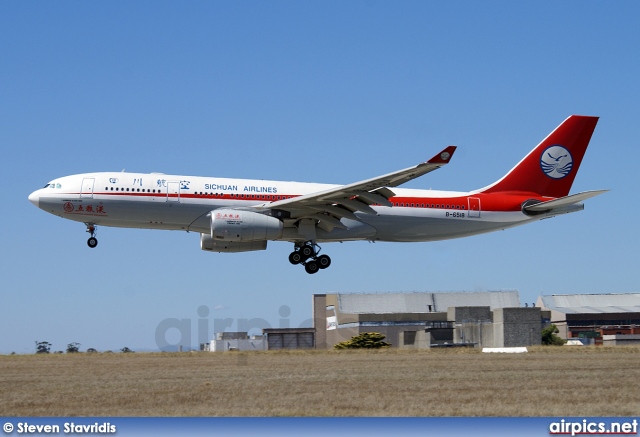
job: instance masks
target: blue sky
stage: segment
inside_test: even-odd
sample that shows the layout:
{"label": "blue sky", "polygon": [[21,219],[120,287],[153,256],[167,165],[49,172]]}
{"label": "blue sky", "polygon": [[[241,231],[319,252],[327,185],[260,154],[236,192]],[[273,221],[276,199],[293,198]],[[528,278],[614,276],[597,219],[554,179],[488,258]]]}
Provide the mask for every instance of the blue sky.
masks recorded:
{"label": "blue sky", "polygon": [[[0,163],[6,182],[2,204],[0,264],[0,353],[32,353],[35,341],[48,340],[56,351],[73,342],[100,350],[157,348],[157,333],[177,320],[191,328],[191,346],[231,320],[232,327],[258,325],[256,317],[273,327],[310,325],[312,294],[330,292],[471,291],[518,289],[523,302],[534,302],[539,294],[638,292],[637,257],[639,208],[636,204],[640,96],[639,5],[635,2],[384,2],[380,1],[326,2],[211,2],[0,2]],[[333,259],[331,268],[312,276],[288,263],[289,243],[271,243],[266,252],[215,254],[200,252],[198,234],[100,227],[98,249],[88,249],[83,225],[46,214],[29,203],[26,196],[57,176],[94,171],[127,171],[334,183],[350,183],[419,163],[451,143],[459,147],[451,164],[405,186],[465,191],[486,186],[505,173],[571,113],[601,117],[571,192],[611,188],[609,193],[587,201],[585,211],[502,232],[445,242],[404,244],[380,243],[325,244],[323,248]],[[168,343],[178,343],[181,333],[175,327],[162,333]]]}

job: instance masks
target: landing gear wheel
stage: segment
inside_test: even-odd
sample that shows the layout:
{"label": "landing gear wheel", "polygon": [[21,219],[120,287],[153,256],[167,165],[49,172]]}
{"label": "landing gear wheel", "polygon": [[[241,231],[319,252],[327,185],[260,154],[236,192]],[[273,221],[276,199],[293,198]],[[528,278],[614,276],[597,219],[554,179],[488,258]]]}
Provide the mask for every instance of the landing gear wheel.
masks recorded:
{"label": "landing gear wheel", "polygon": [[305,271],[309,274],[315,274],[319,270],[319,266],[317,262],[315,261],[311,261],[305,264]]}
{"label": "landing gear wheel", "polygon": [[331,264],[331,258],[327,255],[319,255],[321,248],[312,239],[303,243],[295,242],[294,251],[290,253],[289,258],[290,263],[295,265],[299,264],[305,266],[305,271],[309,274],[316,274],[319,270],[328,268]]}
{"label": "landing gear wheel", "polygon": [[331,260],[329,256],[327,255],[322,255],[318,257],[316,261],[320,269],[324,269],[328,268],[331,264]]}
{"label": "landing gear wheel", "polygon": [[95,224],[91,223],[85,223],[85,224],[87,228],[86,232],[90,233],[90,237],[87,241],[87,245],[91,248],[95,248],[97,246],[98,242],[98,241],[95,237],[97,231],[97,227]]}
{"label": "landing gear wheel", "polygon": [[315,255],[313,246],[306,245],[302,247],[301,247],[299,252],[300,252],[305,259],[309,258]]}
{"label": "landing gear wheel", "polygon": [[289,262],[294,265],[300,264],[303,260],[303,258],[300,252],[301,251],[293,251],[289,256]]}

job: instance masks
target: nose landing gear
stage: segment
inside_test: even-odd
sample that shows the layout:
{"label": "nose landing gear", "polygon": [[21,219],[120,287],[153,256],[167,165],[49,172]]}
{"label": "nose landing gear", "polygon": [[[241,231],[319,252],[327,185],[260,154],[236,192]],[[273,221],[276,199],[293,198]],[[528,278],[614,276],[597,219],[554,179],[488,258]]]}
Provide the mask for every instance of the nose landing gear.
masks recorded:
{"label": "nose landing gear", "polygon": [[305,271],[309,274],[316,274],[319,270],[328,268],[332,262],[328,255],[318,255],[321,249],[315,242],[308,241],[303,244],[296,244],[293,252],[289,256],[290,263],[295,265],[300,264],[305,267]]}
{"label": "nose landing gear", "polygon": [[97,238],[95,238],[95,236],[97,232],[97,226],[94,224],[90,223],[86,223],[87,228],[86,232],[90,233],[90,237],[87,241],[87,245],[91,248],[95,248],[97,246],[98,242]]}

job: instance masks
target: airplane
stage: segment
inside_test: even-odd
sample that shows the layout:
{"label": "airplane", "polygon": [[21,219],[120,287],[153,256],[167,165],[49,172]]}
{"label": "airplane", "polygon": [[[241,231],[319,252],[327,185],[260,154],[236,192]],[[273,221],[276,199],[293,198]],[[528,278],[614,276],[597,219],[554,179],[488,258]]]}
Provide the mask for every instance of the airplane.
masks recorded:
{"label": "airplane", "polygon": [[448,146],[427,161],[414,166],[369,179],[345,185],[170,175],[159,173],[97,172],[58,177],[27,197],[37,207],[56,216],[84,223],[90,236],[86,244],[93,249],[97,246],[96,232],[98,226],[174,230],[200,233],[200,248],[206,251],[227,253],[266,250],[268,241],[286,241],[295,244],[288,261],[292,264],[304,266],[307,273],[312,274],[331,266],[330,256],[321,253],[320,243],[362,240],[396,242],[425,242],[464,237],[505,229],[584,209],[583,201],[609,190],[597,190],[568,195],[598,120],[598,117],[573,115],[566,119],[501,179],[483,188],[467,192],[396,188],[403,184],[448,164],[456,150],[456,146]]}

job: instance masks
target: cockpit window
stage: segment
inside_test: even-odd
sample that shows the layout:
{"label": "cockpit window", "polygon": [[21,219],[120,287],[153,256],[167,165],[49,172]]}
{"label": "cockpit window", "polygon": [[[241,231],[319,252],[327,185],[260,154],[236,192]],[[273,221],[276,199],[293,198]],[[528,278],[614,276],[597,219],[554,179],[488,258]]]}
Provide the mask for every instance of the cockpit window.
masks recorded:
{"label": "cockpit window", "polygon": [[42,188],[47,188],[52,184],[47,184]]}
{"label": "cockpit window", "polygon": [[59,189],[61,188],[61,184],[59,183],[48,183],[42,188],[55,188]]}

